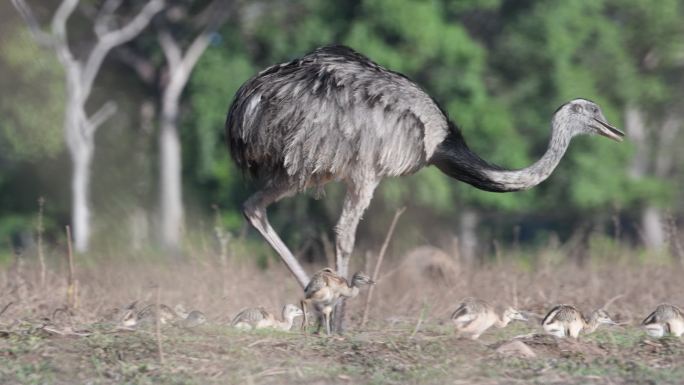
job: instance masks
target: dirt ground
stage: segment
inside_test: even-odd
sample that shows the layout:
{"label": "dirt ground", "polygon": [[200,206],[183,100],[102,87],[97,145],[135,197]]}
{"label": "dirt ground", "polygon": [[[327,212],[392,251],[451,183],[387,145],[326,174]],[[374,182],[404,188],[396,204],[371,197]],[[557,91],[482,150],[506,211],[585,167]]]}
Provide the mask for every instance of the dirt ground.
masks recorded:
{"label": "dirt ground", "polygon": [[[275,311],[286,303],[297,303],[301,291],[278,263],[263,271],[247,263],[220,267],[204,260],[182,265],[157,264],[147,261],[128,261],[123,264],[93,265],[80,261],[77,273],[79,302],[76,309],[64,308],[66,287],[62,267],[53,268],[42,286],[32,263],[11,265],[0,272],[0,311],[9,304],[0,317],[0,384],[116,384],[120,383],[153,384],[359,384],[530,384],[681,384],[684,377],[684,345],[678,338],[650,339],[637,325],[660,301],[681,304],[684,284],[680,267],[639,265],[577,267],[572,265],[523,268],[500,263],[468,270],[458,269],[458,279],[442,279],[432,266],[413,277],[405,275],[398,264],[379,280],[367,327],[359,328],[364,294],[349,303],[348,331],[342,336],[328,337],[301,333],[296,327],[291,332],[264,331],[248,332],[231,329],[229,320],[244,306],[260,305]],[[476,341],[459,338],[446,319],[462,297],[477,295],[500,306],[513,304],[530,316],[530,323],[516,322],[503,329],[492,329]],[[621,325],[602,329],[575,342],[542,335],[538,320],[555,303],[573,303],[588,312],[607,303],[609,312]],[[180,303],[188,310],[198,310],[206,314],[207,322],[193,328],[175,320],[161,326],[157,334],[155,322],[126,328],[120,318],[127,306],[153,304],[158,286],[161,302],[172,308]]]}

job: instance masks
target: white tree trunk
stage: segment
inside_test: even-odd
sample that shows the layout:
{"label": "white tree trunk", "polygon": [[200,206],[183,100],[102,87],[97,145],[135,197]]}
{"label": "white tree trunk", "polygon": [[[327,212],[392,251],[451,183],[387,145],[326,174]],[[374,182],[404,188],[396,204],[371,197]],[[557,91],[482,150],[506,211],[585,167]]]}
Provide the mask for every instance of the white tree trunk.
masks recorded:
{"label": "white tree trunk", "polygon": [[664,247],[666,240],[664,222],[664,217],[662,212],[659,208],[652,206],[648,206],[641,212],[641,226],[643,231],[644,243],[647,248],[654,249],[660,249]]}
{"label": "white tree trunk", "polygon": [[163,29],[158,33],[158,39],[163,51],[168,65],[169,79],[163,90],[160,139],[160,169],[161,231],[163,245],[169,250],[178,251],[183,227],[182,182],[181,146],[178,129],[179,106],[182,92],[186,86],[195,65],[208,46],[214,30],[218,27],[219,23],[210,23],[211,25],[194,39],[184,54],[179,43],[174,39],[169,30]]}
{"label": "white tree trunk", "polygon": [[[642,179],[652,172],[652,151],[649,142],[649,135],[643,112],[637,107],[632,105],[627,107],[625,113],[625,128],[630,140],[634,145],[635,151],[629,171],[631,176],[636,179]],[[641,210],[641,227],[644,245],[648,248],[653,249],[659,249],[664,246],[666,237],[663,223],[663,216],[661,210],[649,204]]]}
{"label": "white tree trunk", "polygon": [[55,12],[51,24],[51,32],[47,33],[41,29],[31,9],[24,0],[12,0],[12,3],[27,24],[35,40],[46,47],[53,50],[65,70],[67,90],[67,100],[64,126],[66,139],[73,164],[72,187],[72,222],[75,251],[86,252],[89,245],[90,229],[89,192],[90,170],[94,149],[94,134],[97,128],[116,112],[115,104],[111,102],[105,103],[99,110],[89,117],[85,111],[85,106],[92,90],[93,84],[104,59],[111,49],[129,41],[138,35],[149,23],[153,17],[165,7],[164,0],[149,0],[136,16],[118,29],[111,29],[109,22],[117,8],[121,5],[121,1],[111,0],[105,1],[94,22],[94,30],[97,40],[83,60],[75,58],[70,48],[67,36],[67,21],[78,6],[79,0],[63,0]]}
{"label": "white tree trunk", "polygon": [[460,256],[463,263],[472,266],[476,261],[478,249],[478,243],[477,228],[479,221],[479,217],[476,211],[466,209],[460,216],[459,242],[460,248]]}
{"label": "white tree trunk", "polygon": [[161,211],[161,231],[163,245],[168,249],[175,250],[178,248],[183,227],[182,181],[181,150],[180,140],[175,118],[164,114],[163,121],[160,133],[160,189]]}
{"label": "white tree trunk", "polygon": [[79,252],[83,252],[87,251],[91,232],[90,223],[89,194],[90,169],[92,160],[93,148],[89,146],[85,145],[71,151],[71,156],[73,165],[72,186],[72,220],[74,243],[75,250]]}

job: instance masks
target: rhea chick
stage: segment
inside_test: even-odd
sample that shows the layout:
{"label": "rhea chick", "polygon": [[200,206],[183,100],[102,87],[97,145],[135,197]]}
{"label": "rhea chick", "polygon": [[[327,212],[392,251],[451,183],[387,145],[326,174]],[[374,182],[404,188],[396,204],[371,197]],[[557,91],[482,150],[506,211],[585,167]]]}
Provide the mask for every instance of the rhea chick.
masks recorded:
{"label": "rhea chick", "polygon": [[511,307],[506,308],[501,315],[497,314],[495,308],[486,301],[474,298],[466,298],[452,314],[451,319],[454,324],[459,335],[466,335],[475,340],[488,329],[493,326],[500,328],[507,326],[511,321],[516,320],[527,321],[527,318],[517,310]]}
{"label": "rhea chick", "polygon": [[308,321],[306,310],[308,304],[312,305],[318,317],[318,330],[320,330],[321,325],[325,323],[326,334],[330,335],[332,331],[331,322],[331,317],[334,307],[341,298],[352,298],[357,296],[361,286],[375,284],[371,278],[360,272],[355,273],[352,278],[351,284],[343,277],[330,268],[324,268],[313,275],[309,283],[305,288],[305,298],[301,303],[302,308],[304,315],[303,328],[307,325]]}
{"label": "rhea chick", "polygon": [[570,305],[558,305],[551,309],[542,321],[542,328],[549,334],[559,337],[569,337],[577,339],[581,331],[586,334],[593,333],[601,324],[612,325],[616,324],[610,317],[606,311],[602,309],[595,310],[587,320],[578,309]]}
{"label": "rhea chick", "polygon": [[303,315],[302,310],[296,306],[291,304],[286,304],[282,310],[282,320],[278,320],[274,315],[263,308],[247,308],[238,313],[231,322],[231,326],[241,329],[246,330],[270,328],[286,331],[290,330],[296,317]]}
{"label": "rhea chick", "polygon": [[653,337],[660,338],[667,334],[670,334],[680,338],[684,332],[684,314],[681,309],[676,306],[669,304],[661,304],[649,315],[642,321],[642,324],[648,334]]}

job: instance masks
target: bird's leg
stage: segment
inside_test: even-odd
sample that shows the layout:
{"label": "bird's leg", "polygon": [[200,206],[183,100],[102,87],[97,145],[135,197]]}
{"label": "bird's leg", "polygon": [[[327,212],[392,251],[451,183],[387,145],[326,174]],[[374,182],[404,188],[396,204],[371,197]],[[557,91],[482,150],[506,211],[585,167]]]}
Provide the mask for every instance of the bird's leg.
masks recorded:
{"label": "bird's leg", "polygon": [[326,333],[328,337],[332,334],[332,330],[331,319],[332,308],[328,307],[326,307],[323,312],[324,313],[325,321]]}
{"label": "bird's leg", "polygon": [[317,318],[316,325],[316,330],[315,334],[319,335],[320,333],[320,331],[324,323],[324,315],[323,313],[319,313],[316,318]]}
{"label": "bird's leg", "polygon": [[244,215],[254,228],[256,228],[266,240],[280,256],[283,261],[295,277],[302,288],[308,284],[309,278],[305,271],[278,235],[271,226],[267,218],[266,209],[268,205],[294,193],[295,190],[290,186],[286,185],[272,184],[255,193],[245,202],[243,211]]}
{"label": "bird's leg", "polygon": [[302,300],[300,303],[303,314],[303,318],[302,322],[301,329],[303,332],[306,332],[306,328],[308,324],[307,307],[306,303],[308,302],[306,300]]}
{"label": "bird's leg", "polygon": [[[347,193],[346,193],[341,216],[336,226],[336,267],[337,273],[347,279],[349,279],[349,260],[354,247],[356,230],[363,214],[369,205],[378,182],[375,178],[370,178],[360,182],[352,183],[348,183]],[[345,313],[345,300],[343,297],[335,306],[334,328],[336,332],[341,333],[344,328],[343,324]]]}

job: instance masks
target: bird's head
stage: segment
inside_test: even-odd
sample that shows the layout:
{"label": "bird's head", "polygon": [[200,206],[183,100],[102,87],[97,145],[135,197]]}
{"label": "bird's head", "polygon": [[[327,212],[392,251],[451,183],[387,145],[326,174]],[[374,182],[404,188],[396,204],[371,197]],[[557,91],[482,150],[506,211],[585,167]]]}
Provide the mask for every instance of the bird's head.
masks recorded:
{"label": "bird's head", "polygon": [[511,307],[508,307],[504,312],[504,318],[508,318],[509,320],[513,320],[528,321],[528,318],[523,315],[520,311]]}
{"label": "bird's head", "polygon": [[288,304],[283,307],[282,313],[283,319],[292,318],[294,318],[298,316],[303,316],[304,314],[301,308],[292,304]]}
{"label": "bird's head", "polygon": [[595,311],[594,311],[591,316],[591,320],[594,321],[599,324],[615,325],[616,324],[611,318],[607,312],[603,309],[599,309]]}
{"label": "bird's head", "polygon": [[584,134],[593,135],[601,135],[619,142],[622,141],[625,134],[621,131],[608,123],[599,105],[589,100],[579,98],[571,101],[559,107],[554,116],[554,120],[559,121],[561,127],[564,127],[569,130],[572,136]]}
{"label": "bird's head", "polygon": [[368,276],[361,272],[358,272],[353,275],[352,280],[352,286],[355,287],[359,287],[363,285],[370,285],[375,284],[375,281],[374,281]]}

